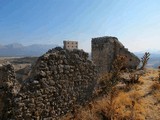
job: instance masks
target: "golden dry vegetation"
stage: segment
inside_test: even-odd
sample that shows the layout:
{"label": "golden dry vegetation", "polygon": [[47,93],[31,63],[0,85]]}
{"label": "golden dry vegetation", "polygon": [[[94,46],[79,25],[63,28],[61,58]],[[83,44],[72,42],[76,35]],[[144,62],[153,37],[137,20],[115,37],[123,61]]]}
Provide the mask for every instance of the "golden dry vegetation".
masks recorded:
{"label": "golden dry vegetation", "polygon": [[158,70],[154,69],[147,69],[145,74],[140,77],[139,80],[140,82],[136,84],[131,84],[130,89],[126,91],[124,86],[124,89],[117,89],[117,87],[113,87],[109,94],[102,97],[100,97],[91,102],[87,105],[84,107],[80,107],[76,109],[73,113],[68,114],[61,119],[66,120],[160,120],[160,84],[158,81]]}

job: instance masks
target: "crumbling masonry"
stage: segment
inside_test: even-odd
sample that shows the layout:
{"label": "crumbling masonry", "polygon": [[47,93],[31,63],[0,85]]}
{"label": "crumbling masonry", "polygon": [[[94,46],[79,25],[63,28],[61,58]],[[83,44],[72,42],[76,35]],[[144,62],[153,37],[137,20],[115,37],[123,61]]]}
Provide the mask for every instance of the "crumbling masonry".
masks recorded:
{"label": "crumbling masonry", "polygon": [[120,43],[116,37],[109,37],[105,36],[107,37],[103,37],[93,38],[92,41],[92,59],[96,65],[99,72],[100,73],[107,72],[111,70],[112,68],[112,64],[115,59],[117,56],[118,55],[122,55],[126,57],[125,66],[123,67],[127,68],[131,68],[134,69],[138,66],[140,62],[139,58],[132,53],[127,50],[129,49],[124,48],[124,46]]}
{"label": "crumbling masonry", "polygon": [[1,109],[0,119],[3,120],[33,120],[31,119],[40,120],[59,120],[59,117],[66,114],[66,113],[71,112],[76,105],[84,104],[92,98],[92,93],[96,84],[96,78],[97,72],[96,74],[95,65],[91,61],[87,59],[89,55],[81,50],[76,50],[71,51],[60,48],[56,48],[48,51],[47,53],[40,57],[34,66],[32,71],[28,79],[24,81],[20,89],[15,89],[17,85],[15,84],[16,80],[14,74],[14,68],[10,65],[3,66],[1,69],[4,72],[1,75],[1,89],[0,94],[5,97],[0,97],[1,103],[2,104]]}

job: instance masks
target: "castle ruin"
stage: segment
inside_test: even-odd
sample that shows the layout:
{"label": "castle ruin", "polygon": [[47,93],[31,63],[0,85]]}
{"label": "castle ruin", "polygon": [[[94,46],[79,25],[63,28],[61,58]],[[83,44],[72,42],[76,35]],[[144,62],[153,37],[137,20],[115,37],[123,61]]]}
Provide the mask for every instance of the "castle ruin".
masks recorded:
{"label": "castle ruin", "polygon": [[[101,37],[97,38],[92,38],[92,58],[93,62],[88,59],[88,54],[82,50],[75,49],[71,41],[64,42],[64,49],[57,47],[50,50],[38,58],[34,65],[33,63],[32,69],[29,73],[28,77],[21,83],[17,80],[14,68],[11,64],[5,64],[0,66],[0,106],[1,104],[0,113],[0,119],[3,120],[40,120],[59,120],[62,116],[66,114],[74,111],[75,106],[79,105],[83,105],[93,99],[94,88],[95,89],[97,85],[97,72],[96,65],[100,73],[101,72],[110,71],[113,62],[117,55],[123,55],[127,57],[126,66],[128,68],[136,68],[140,61],[135,55],[131,53],[120,43],[116,37]],[[75,42],[75,47],[79,48],[78,47],[78,43]],[[66,46],[70,44],[71,48]]]}
{"label": "castle ruin", "polygon": [[132,53],[128,51],[129,50],[125,48],[121,42],[120,43],[116,37],[112,37],[104,36],[106,37],[102,37],[92,38],[92,59],[96,65],[98,70],[100,73],[110,71],[112,68],[112,64],[115,59],[117,56],[118,55],[122,55],[126,57],[125,68],[129,68],[134,69],[138,66],[140,62],[139,58]]}

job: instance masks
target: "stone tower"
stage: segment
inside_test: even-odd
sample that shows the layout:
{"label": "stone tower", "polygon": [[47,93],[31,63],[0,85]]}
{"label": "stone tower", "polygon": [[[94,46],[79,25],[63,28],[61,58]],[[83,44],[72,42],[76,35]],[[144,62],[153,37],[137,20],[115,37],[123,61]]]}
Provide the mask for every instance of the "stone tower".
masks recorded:
{"label": "stone tower", "polygon": [[122,43],[120,43],[116,37],[112,37],[106,36],[104,37],[92,38],[92,58],[93,62],[97,65],[97,68],[100,73],[106,72],[111,70],[112,64],[115,59],[117,55],[122,55],[126,57],[126,68],[130,68],[134,69],[138,66],[140,62],[139,58],[132,53],[128,51],[129,50],[125,48]]}
{"label": "stone tower", "polygon": [[73,50],[74,49],[78,49],[78,42],[76,41],[63,41],[64,47],[63,46],[64,49]]}

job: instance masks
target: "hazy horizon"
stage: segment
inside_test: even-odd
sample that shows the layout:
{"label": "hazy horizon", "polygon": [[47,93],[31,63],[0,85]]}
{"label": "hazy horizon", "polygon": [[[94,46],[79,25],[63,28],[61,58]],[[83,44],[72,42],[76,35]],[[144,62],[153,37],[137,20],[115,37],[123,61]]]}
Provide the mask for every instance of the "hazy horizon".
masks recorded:
{"label": "hazy horizon", "polygon": [[126,0],[100,0],[102,1],[94,0],[72,0],[68,1],[64,0],[14,0],[0,0],[0,44],[5,45],[5,44],[18,43],[25,45],[38,44],[55,44],[61,46],[63,45],[63,40],[77,40],[79,43],[79,48],[89,52],[91,51],[91,39],[95,37],[108,36],[113,36],[117,37],[122,44],[132,52],[144,51],[153,50],[160,51],[159,45],[160,31],[159,29],[160,25],[160,6],[159,8],[160,0],[154,0],[151,1],[147,0],[136,0],[132,1]]}

